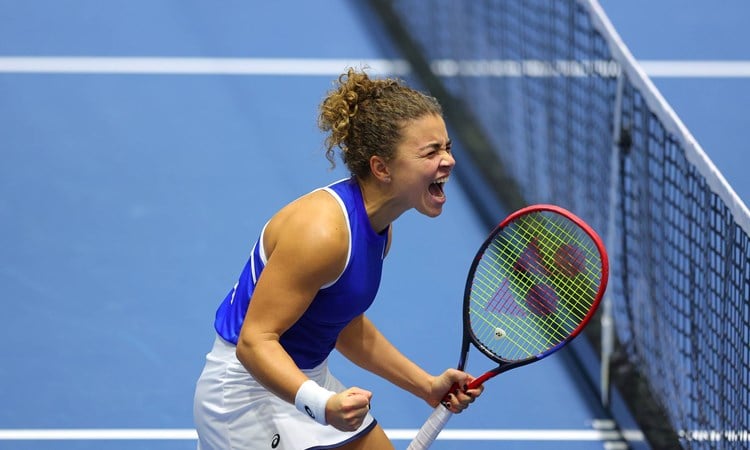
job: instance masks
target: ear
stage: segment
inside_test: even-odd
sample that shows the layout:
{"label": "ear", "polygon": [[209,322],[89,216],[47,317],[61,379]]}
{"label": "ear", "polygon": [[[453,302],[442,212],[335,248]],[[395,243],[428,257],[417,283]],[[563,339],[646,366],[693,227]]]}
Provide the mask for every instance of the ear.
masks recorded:
{"label": "ear", "polygon": [[390,170],[386,161],[381,157],[376,155],[372,155],[370,159],[370,169],[373,176],[377,179],[382,182],[391,182],[391,175]]}

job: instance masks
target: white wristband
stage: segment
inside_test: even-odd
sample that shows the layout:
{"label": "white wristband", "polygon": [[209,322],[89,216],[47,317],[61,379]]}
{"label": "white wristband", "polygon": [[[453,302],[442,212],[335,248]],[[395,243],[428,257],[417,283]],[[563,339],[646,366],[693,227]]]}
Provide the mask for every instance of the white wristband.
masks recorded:
{"label": "white wristband", "polygon": [[326,416],[326,406],[327,402],[335,393],[320,386],[312,380],[306,380],[300,387],[295,396],[295,406],[300,412],[304,413],[320,424],[327,425]]}

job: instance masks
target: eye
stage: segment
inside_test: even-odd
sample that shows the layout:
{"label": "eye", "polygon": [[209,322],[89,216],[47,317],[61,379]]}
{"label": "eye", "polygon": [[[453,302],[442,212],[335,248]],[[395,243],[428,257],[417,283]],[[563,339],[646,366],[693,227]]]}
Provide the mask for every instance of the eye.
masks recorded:
{"label": "eye", "polygon": [[422,152],[423,157],[430,158],[435,157],[444,151],[450,154],[451,152],[452,145],[450,141],[449,141],[444,144],[436,143],[431,144],[423,148],[423,154]]}
{"label": "eye", "polygon": [[428,147],[424,149],[423,156],[427,158],[431,158],[435,156],[439,151],[439,147],[434,145]]}
{"label": "eye", "polygon": [[443,152],[443,151],[449,154],[451,154],[451,144],[449,143],[444,146],[445,147],[439,146],[435,146],[433,151],[431,153],[435,155],[437,155]]}

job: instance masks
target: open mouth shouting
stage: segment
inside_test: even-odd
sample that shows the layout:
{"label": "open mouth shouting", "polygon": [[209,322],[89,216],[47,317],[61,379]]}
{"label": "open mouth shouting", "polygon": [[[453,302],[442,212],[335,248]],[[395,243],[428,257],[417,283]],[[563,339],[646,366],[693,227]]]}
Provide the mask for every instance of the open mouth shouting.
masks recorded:
{"label": "open mouth shouting", "polygon": [[439,178],[430,184],[428,189],[431,195],[437,200],[441,202],[441,203],[445,201],[445,197],[444,186],[448,180],[449,176]]}

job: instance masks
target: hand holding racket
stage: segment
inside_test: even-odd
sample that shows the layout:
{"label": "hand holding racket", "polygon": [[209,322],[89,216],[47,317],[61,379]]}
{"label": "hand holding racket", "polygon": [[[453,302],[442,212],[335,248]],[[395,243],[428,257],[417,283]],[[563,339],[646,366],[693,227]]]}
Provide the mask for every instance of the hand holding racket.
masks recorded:
{"label": "hand holding racket", "polygon": [[[463,339],[458,369],[464,371],[470,344],[499,365],[472,381],[465,389],[473,389],[501,373],[542,359],[557,351],[579,334],[594,314],[605,291],[608,277],[608,261],[606,251],[600,238],[586,223],[565,209],[551,205],[532,205],[510,215],[495,228],[480,248],[469,271],[464,295],[463,316]],[[452,415],[445,406],[439,405],[419,431],[407,450],[421,450],[429,448]]]}

